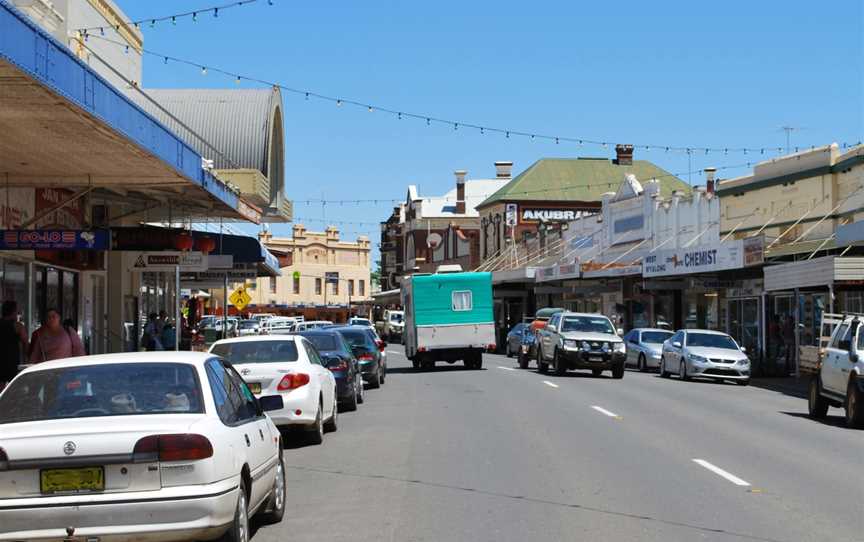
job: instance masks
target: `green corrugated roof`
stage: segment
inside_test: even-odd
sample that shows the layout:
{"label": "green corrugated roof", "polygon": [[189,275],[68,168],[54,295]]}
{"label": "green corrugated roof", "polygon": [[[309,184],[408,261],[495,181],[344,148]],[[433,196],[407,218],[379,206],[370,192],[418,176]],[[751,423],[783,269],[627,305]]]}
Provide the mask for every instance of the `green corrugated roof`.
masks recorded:
{"label": "green corrugated roof", "polygon": [[653,178],[657,179],[661,187],[661,196],[670,197],[673,190],[689,190],[689,185],[677,177],[648,161],[634,160],[632,166],[616,165],[611,159],[589,158],[545,158],[537,161],[507,184],[481,203],[479,209],[497,202],[506,201],[555,201],[559,200],[578,201],[600,201],[602,193],[615,192],[628,174],[634,174],[643,185]]}

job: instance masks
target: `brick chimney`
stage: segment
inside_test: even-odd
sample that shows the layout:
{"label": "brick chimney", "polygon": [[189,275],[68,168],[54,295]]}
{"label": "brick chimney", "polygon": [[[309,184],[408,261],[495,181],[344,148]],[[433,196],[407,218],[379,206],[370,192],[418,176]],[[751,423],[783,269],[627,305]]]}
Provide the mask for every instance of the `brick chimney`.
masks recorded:
{"label": "brick chimney", "polygon": [[456,186],[457,190],[456,199],[456,214],[465,214],[466,210],[465,195],[465,178],[468,172],[464,170],[458,170],[454,172],[456,179]]}
{"label": "brick chimney", "polygon": [[615,148],[617,157],[614,161],[615,164],[620,165],[624,165],[629,166],[633,164],[633,153],[634,149],[633,145],[627,144],[617,144]]}
{"label": "brick chimney", "polygon": [[712,167],[704,169],[706,176],[706,190],[707,194],[713,195],[715,192],[715,178],[716,168]]}
{"label": "brick chimney", "polygon": [[513,161],[497,161],[494,163],[496,170],[496,178],[501,179],[507,179],[511,178],[512,174]]}

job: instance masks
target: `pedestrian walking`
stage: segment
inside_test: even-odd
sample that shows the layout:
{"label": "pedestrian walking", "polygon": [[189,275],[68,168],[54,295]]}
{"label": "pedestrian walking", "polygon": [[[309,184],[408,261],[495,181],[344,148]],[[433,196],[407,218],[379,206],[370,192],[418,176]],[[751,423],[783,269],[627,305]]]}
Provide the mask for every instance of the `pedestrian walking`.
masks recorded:
{"label": "pedestrian walking", "polygon": [[157,313],[153,312],[148,315],[148,320],[145,326],[141,342],[146,351],[154,351],[163,350],[161,339],[161,327],[159,324],[159,319]]}
{"label": "pedestrian walking", "polygon": [[169,350],[173,350],[175,346],[176,340],[176,329],[170,320],[166,320],[163,326],[161,335],[160,336],[160,341],[163,349]]}
{"label": "pedestrian walking", "polygon": [[52,308],[47,311],[42,325],[33,334],[31,340],[30,363],[36,363],[58,359],[87,355],[76,331],[70,326],[63,325],[58,311]]}
{"label": "pedestrian walking", "polygon": [[26,329],[19,319],[17,302],[13,300],[6,300],[2,305],[0,312],[0,348],[2,348],[2,357],[0,357],[0,391],[14,378],[23,359],[23,355],[27,352],[28,339]]}

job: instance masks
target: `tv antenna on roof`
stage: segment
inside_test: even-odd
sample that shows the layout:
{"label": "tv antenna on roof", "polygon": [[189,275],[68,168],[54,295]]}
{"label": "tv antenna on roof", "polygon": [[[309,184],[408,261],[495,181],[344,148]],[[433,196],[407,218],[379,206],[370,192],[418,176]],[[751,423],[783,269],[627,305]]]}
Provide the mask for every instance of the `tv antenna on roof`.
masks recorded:
{"label": "tv antenna on roof", "polygon": [[791,154],[791,137],[793,132],[800,131],[806,128],[802,127],[798,127],[786,125],[780,127],[780,131],[784,131],[786,134],[786,154]]}

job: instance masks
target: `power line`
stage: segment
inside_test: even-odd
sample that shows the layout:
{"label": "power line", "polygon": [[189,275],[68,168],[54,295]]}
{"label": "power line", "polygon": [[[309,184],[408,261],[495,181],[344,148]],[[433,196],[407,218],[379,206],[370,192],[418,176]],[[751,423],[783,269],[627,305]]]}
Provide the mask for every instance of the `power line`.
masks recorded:
{"label": "power line", "polygon": [[[390,115],[400,120],[406,119],[422,121],[429,127],[434,123],[452,128],[454,132],[467,129],[478,132],[482,135],[489,133],[502,135],[506,138],[517,137],[549,141],[556,144],[565,143],[575,144],[580,146],[589,145],[608,148],[613,142],[568,136],[562,136],[490,126],[438,117],[430,114],[413,113],[360,101],[353,99],[327,95],[308,90],[294,88],[275,82],[230,71],[224,69],[142,48],[141,53],[163,60],[165,64],[171,62],[191,66],[201,71],[202,76],[212,72],[231,78],[238,84],[244,81],[266,85],[297,95],[303,96],[306,100],[313,99],[333,103],[337,106],[350,106],[364,109],[371,113],[377,112]],[[639,143],[633,145],[634,149],[666,151],[664,152],[702,153],[706,154],[715,153],[726,155],[733,153],[760,155],[773,152],[782,153],[783,147],[719,147],[667,145]],[[84,41],[93,37],[125,48],[129,52],[129,45],[109,38],[84,32]]]}
{"label": "power line", "polygon": [[[220,13],[228,9],[255,3],[259,3],[260,0],[238,0],[238,1],[205,7],[197,10],[181,12],[163,16],[143,18],[136,20],[124,21],[120,24],[96,26],[76,29],[80,32],[87,33],[94,31],[104,35],[105,30],[112,29],[119,32],[122,25],[128,26],[131,25],[138,29],[143,25],[149,25],[152,29],[157,23],[169,21],[174,25],[181,19],[190,18],[193,22],[197,22],[199,15],[211,15],[215,18],[218,18]],[[267,4],[272,6],[275,0],[266,0]]]}

